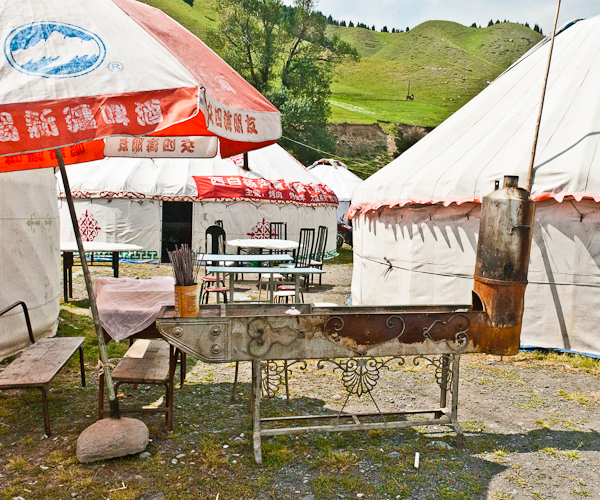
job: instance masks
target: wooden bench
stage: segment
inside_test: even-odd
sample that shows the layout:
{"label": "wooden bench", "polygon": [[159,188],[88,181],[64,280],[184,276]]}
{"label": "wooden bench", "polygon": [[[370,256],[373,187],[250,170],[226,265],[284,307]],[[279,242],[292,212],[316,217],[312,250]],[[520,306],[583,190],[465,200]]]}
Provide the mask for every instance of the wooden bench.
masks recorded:
{"label": "wooden bench", "polygon": [[[138,339],[134,342],[117,366],[111,373],[114,382],[116,392],[121,384],[139,384],[162,385],[166,388],[166,403],[164,407],[154,408],[133,408],[121,409],[121,413],[165,413],[166,419],[165,423],[167,430],[171,431],[173,426],[173,397],[174,385],[173,380],[179,351],[163,340]],[[104,410],[104,376],[101,374],[99,382],[99,411],[98,415],[100,419],[109,414],[108,410]]]}
{"label": "wooden bench", "polygon": [[31,345],[22,351],[21,355],[0,372],[0,390],[11,389],[23,389],[36,388],[41,390],[45,431],[47,436],[51,435],[46,388],[57,374],[66,364],[77,350],[79,350],[79,356],[82,386],[86,386],[82,346],[85,339],[81,337],[66,337],[42,338],[36,342],[33,333],[27,308],[25,302],[19,301],[0,311],[0,317],[18,306],[22,306]]}

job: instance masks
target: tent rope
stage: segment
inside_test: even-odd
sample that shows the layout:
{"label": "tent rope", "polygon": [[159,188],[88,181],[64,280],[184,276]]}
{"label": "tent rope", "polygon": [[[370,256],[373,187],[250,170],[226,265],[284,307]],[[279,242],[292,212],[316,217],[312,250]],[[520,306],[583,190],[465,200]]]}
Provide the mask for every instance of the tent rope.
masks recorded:
{"label": "tent rope", "polygon": [[[469,275],[453,273],[447,273],[427,271],[404,267],[393,264],[388,258],[384,257],[385,262],[383,262],[367,257],[361,255],[354,251],[354,254],[364,260],[379,264],[386,267],[382,274],[386,279],[394,269],[417,273],[438,276],[465,279],[473,280],[473,275]],[[572,286],[578,286],[594,288],[600,288],[600,284],[575,282],[560,282],[538,281],[534,281],[528,280],[528,284],[543,285]]]}

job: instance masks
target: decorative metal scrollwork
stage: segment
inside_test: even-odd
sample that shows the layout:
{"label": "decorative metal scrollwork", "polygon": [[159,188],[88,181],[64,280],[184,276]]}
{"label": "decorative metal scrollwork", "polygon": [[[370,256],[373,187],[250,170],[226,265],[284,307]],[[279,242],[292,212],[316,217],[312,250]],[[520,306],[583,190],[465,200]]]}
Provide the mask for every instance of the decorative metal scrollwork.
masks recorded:
{"label": "decorative metal scrollwork", "polygon": [[[458,314],[451,317],[448,321],[444,322],[440,320],[435,320],[430,326],[423,329],[423,336],[436,344],[445,343],[450,350],[457,353],[462,352],[468,346],[469,340],[467,332],[470,326],[469,318],[463,314]],[[457,347],[455,349],[447,339],[435,340],[432,336],[432,330],[436,325],[440,325],[443,327],[451,326],[455,333],[454,343]]]}
{"label": "decorative metal scrollwork", "polygon": [[261,366],[262,372],[262,394],[271,398],[276,396],[281,386],[288,381],[287,379],[292,372],[291,367],[295,365],[302,370],[306,370],[307,364],[305,360],[284,361],[279,363],[273,360],[262,362]]}
{"label": "decorative metal scrollwork", "polygon": [[248,353],[254,357],[260,358],[267,355],[275,343],[286,347],[290,345],[297,340],[304,338],[304,332],[295,330],[285,326],[277,328],[273,326],[263,318],[255,318],[247,325],[247,332],[250,339],[248,343]]}
{"label": "decorative metal scrollwork", "polygon": [[285,368],[283,362],[280,366],[276,361],[269,360],[261,363],[261,368],[263,373],[262,380],[262,393],[269,397],[275,397],[279,391],[279,387],[283,384],[283,377]]}
{"label": "decorative metal scrollwork", "polygon": [[452,377],[452,365],[449,355],[442,355],[438,357],[428,357],[421,355],[413,358],[413,364],[418,367],[422,361],[426,361],[425,367],[433,366],[435,369],[435,381],[442,390],[449,388],[452,392],[450,381]]}
{"label": "decorative metal scrollwork", "polygon": [[388,364],[396,358],[391,357],[384,361],[379,360],[375,358],[354,358],[338,361],[331,359],[318,360],[317,369],[323,369],[325,362],[335,365],[334,371],[338,370],[342,370],[342,383],[344,387],[349,394],[353,394],[359,397],[366,393],[370,394],[373,388],[375,387],[380,376],[380,371],[384,368],[389,369]]}

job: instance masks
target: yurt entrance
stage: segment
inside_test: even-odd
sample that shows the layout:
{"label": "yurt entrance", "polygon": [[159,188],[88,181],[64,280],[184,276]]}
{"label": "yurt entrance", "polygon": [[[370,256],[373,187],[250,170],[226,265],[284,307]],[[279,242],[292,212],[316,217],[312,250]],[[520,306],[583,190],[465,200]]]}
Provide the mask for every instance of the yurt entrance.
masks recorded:
{"label": "yurt entrance", "polygon": [[162,251],[161,258],[161,262],[165,263],[169,262],[168,252],[183,244],[192,245],[192,224],[193,202],[172,202],[162,201],[162,230],[161,245]]}

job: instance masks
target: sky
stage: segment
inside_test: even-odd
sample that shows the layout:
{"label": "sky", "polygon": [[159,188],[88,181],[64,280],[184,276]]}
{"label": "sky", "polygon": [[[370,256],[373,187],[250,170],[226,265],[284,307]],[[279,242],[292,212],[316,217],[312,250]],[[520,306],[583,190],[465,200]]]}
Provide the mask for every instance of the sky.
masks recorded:
{"label": "sky", "polygon": [[[556,13],[557,0],[428,0],[335,0],[318,0],[317,8],[326,16],[330,15],[338,20],[352,21],[356,25],[359,21],[369,26],[375,25],[377,32],[386,24],[390,32],[393,27],[404,30],[408,27],[412,28],[428,20],[447,20],[470,26],[474,22],[483,27],[487,26],[490,19],[502,21],[506,20],[523,24],[527,21],[532,28],[537,23],[542,29],[544,34],[550,34]],[[558,27],[574,18],[591,17],[600,14],[600,0],[568,0],[561,3]],[[292,5],[294,0],[284,0],[285,4]]]}

